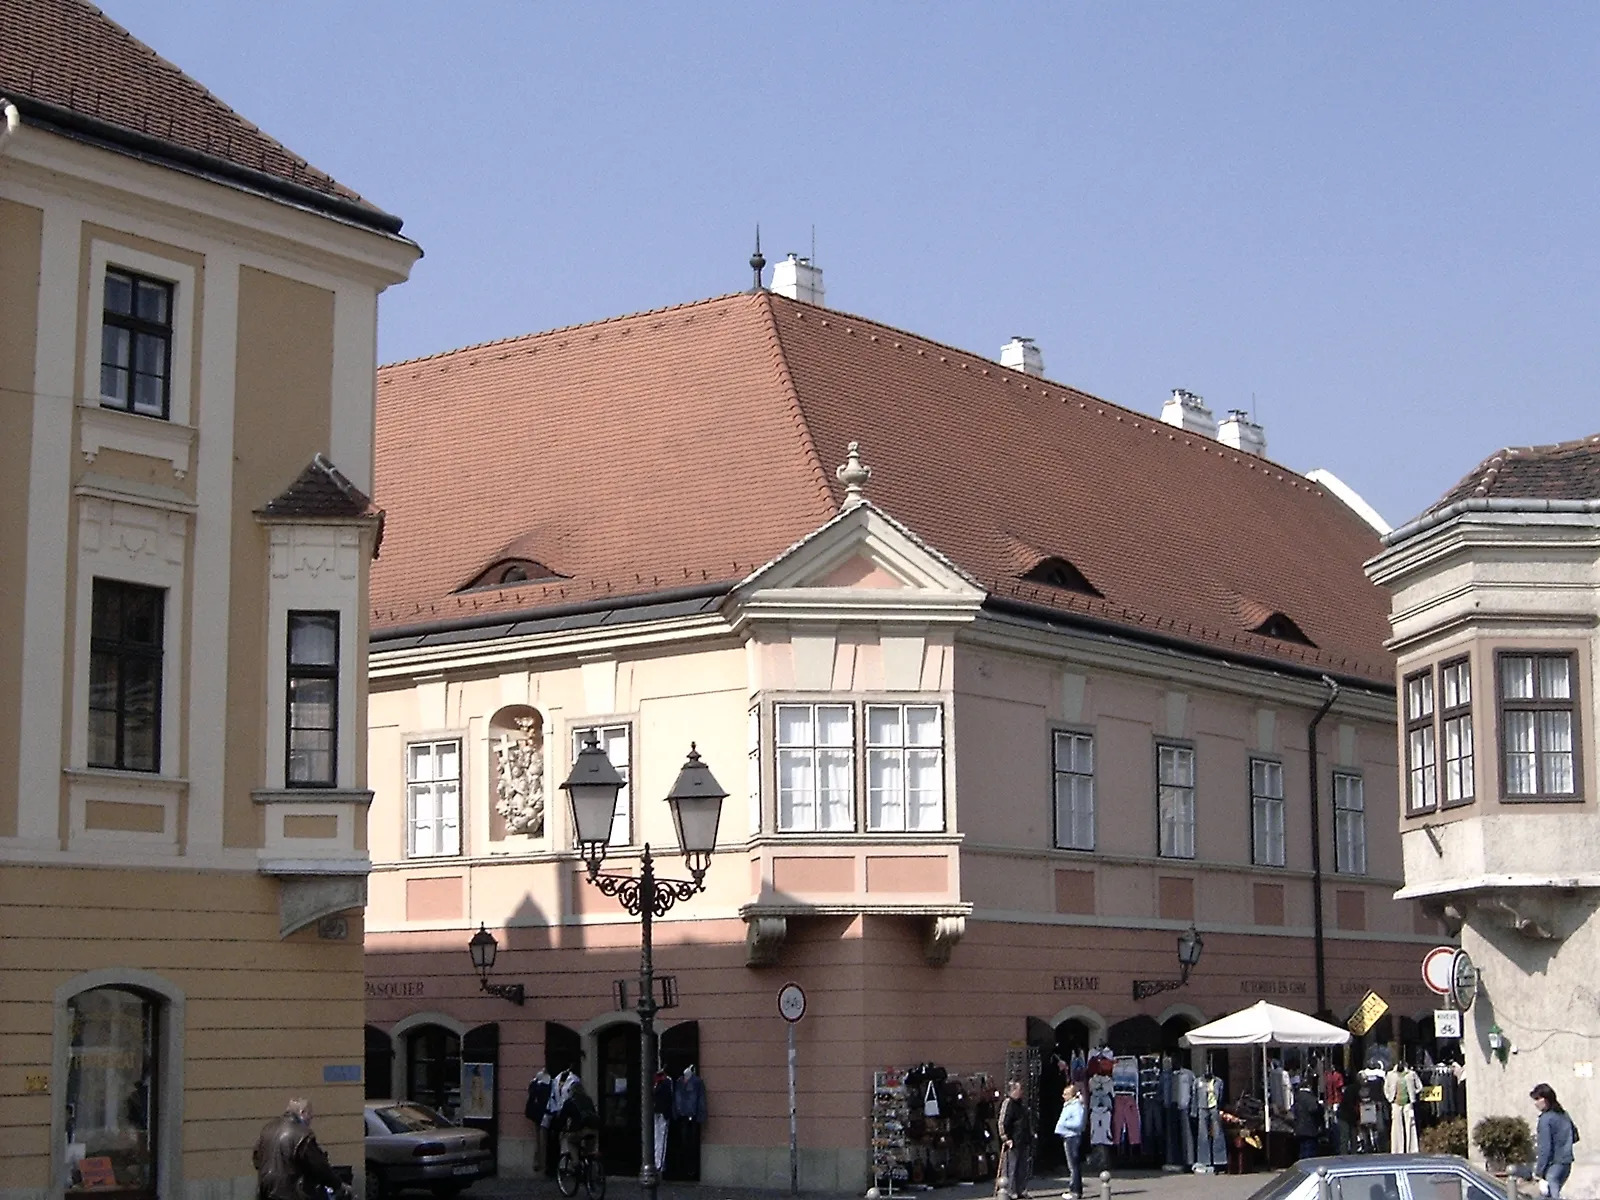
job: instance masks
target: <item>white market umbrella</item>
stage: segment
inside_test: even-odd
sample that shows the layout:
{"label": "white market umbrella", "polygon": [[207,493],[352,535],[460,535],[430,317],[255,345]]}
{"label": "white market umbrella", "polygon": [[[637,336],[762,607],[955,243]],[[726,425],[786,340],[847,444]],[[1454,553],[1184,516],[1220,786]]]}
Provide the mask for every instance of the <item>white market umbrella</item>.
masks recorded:
{"label": "white market umbrella", "polygon": [[1272,1046],[1328,1046],[1348,1044],[1351,1039],[1350,1031],[1305,1014],[1260,1000],[1254,1005],[1189,1031],[1180,1040],[1183,1045],[1201,1047],[1260,1045],[1262,1049],[1263,1075],[1263,1117],[1267,1116],[1270,1109],[1267,1087],[1267,1047]]}

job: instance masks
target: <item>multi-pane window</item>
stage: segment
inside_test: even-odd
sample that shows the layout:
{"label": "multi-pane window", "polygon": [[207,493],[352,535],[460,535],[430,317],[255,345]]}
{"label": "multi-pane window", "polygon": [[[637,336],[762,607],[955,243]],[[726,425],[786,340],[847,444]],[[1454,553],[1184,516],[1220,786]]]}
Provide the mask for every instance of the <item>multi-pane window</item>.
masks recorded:
{"label": "multi-pane window", "polygon": [[777,797],[777,826],[781,832],[846,832],[856,828],[854,725],[853,705],[787,703],[775,705]]}
{"label": "multi-pane window", "polygon": [[104,283],[100,389],[102,406],[166,420],[169,415],[172,338],[173,285],[119,268],[108,269]]}
{"label": "multi-pane window", "polygon": [[1158,769],[1158,853],[1164,857],[1191,858],[1195,857],[1195,754],[1192,748],[1162,744],[1157,749]]}
{"label": "multi-pane window", "polygon": [[1090,850],[1094,849],[1094,742],[1091,733],[1057,730],[1053,740],[1053,762],[1056,847],[1065,849]]}
{"label": "multi-pane window", "polygon": [[1412,814],[1433,811],[1437,806],[1437,772],[1434,677],[1431,666],[1427,671],[1408,677],[1404,682],[1407,770],[1407,812]]}
{"label": "multi-pane window", "polygon": [[1440,669],[1439,703],[1441,723],[1442,802],[1445,806],[1469,803],[1474,797],[1474,755],[1471,705],[1472,701],[1470,662],[1463,658],[1442,665]]}
{"label": "multi-pane window", "polygon": [[160,714],[162,693],[164,590],[100,578],[93,580],[91,628],[88,733],[88,766],[154,773],[160,769]]}
{"label": "multi-pane window", "polygon": [[631,800],[631,729],[626,723],[601,726],[577,728],[572,731],[573,762],[581,751],[589,734],[594,734],[600,747],[623,780],[624,785],[618,792],[609,842],[612,846],[632,845]]}
{"label": "multi-pane window", "polygon": [[460,742],[455,739],[410,744],[407,748],[407,854],[411,857],[455,856],[461,854]]}
{"label": "multi-pane window", "polygon": [[875,831],[935,832],[944,829],[942,709],[937,705],[868,705],[866,709],[868,829]]}
{"label": "multi-pane window", "polygon": [[66,1026],[70,1033],[60,1085],[65,1101],[66,1126],[61,1165],[65,1195],[75,1197],[112,1194],[130,1200],[166,1195],[171,1183],[158,1177],[160,1116],[169,1099],[161,1091],[162,1010],[158,1000],[130,989],[105,987],[79,993],[66,1002]]}
{"label": "multi-pane window", "polygon": [[335,612],[292,612],[288,614],[286,783],[291,787],[332,787],[336,784],[339,674],[339,614]]}
{"label": "multi-pane window", "polygon": [[1333,775],[1333,790],[1335,871],[1344,874],[1365,874],[1367,870],[1367,851],[1365,817],[1364,784],[1362,776],[1336,771]]}
{"label": "multi-pane window", "polygon": [[1281,763],[1253,757],[1250,761],[1252,807],[1253,863],[1260,865],[1280,867],[1285,866],[1285,808],[1283,768]]}
{"label": "multi-pane window", "polygon": [[1577,795],[1579,772],[1575,734],[1576,701],[1574,659],[1570,653],[1509,653],[1498,656],[1503,791],[1507,798],[1563,798]]}

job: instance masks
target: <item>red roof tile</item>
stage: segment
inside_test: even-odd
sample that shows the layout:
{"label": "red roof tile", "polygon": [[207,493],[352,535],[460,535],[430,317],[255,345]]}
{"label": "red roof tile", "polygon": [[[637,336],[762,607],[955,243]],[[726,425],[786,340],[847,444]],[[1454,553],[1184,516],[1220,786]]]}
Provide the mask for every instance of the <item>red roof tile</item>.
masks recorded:
{"label": "red roof tile", "polygon": [[1587,437],[1550,445],[1506,448],[1498,451],[1479,464],[1422,515],[1429,515],[1461,500],[1479,498],[1564,500],[1600,500],[1600,433]]}
{"label": "red roof tile", "polygon": [[[1373,532],[1338,500],[1291,471],[1093,397],[861,318],[761,292],[499,342],[380,369],[376,495],[388,511],[390,536],[372,582],[375,630],[710,581],[738,579],[834,515],[844,494],[830,472],[854,439],[874,472],[865,493],[997,596],[1256,659],[1265,658],[1391,684],[1386,597],[1363,576],[1362,562],[1381,548]],[[572,578],[455,597],[515,538],[521,553]],[[1104,598],[1020,580],[1034,556],[1060,556],[1082,571]],[[1262,637],[1247,622],[1263,613],[1284,612],[1316,645]]]}
{"label": "red roof tile", "polygon": [[205,156],[346,203],[386,222],[372,222],[398,231],[399,221],[367,203],[356,193],[290,151],[85,0],[0,0],[0,95],[24,105],[28,100],[120,130],[142,140]]}

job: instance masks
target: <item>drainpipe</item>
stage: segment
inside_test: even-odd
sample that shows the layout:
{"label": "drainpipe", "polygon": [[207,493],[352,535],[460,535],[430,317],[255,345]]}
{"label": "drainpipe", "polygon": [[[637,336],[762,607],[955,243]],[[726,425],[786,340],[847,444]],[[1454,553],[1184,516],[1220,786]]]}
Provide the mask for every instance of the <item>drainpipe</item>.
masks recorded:
{"label": "drainpipe", "polygon": [[1318,727],[1339,696],[1341,687],[1332,678],[1323,674],[1322,683],[1330,690],[1327,698],[1310,722],[1308,728],[1308,752],[1311,831],[1311,855],[1313,879],[1313,909],[1315,970],[1317,1013],[1320,1019],[1327,1013],[1322,867],[1321,862],[1318,746]]}
{"label": "drainpipe", "polygon": [[21,124],[20,114],[15,104],[0,95],[0,154],[4,151],[5,143]]}

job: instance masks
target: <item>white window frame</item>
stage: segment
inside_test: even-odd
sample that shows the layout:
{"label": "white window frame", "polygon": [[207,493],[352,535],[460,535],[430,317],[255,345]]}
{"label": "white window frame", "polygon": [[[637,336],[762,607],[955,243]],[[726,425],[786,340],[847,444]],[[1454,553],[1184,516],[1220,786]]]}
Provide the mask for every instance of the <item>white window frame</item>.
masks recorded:
{"label": "white window frame", "polygon": [[[786,700],[773,703],[775,830],[783,834],[830,833],[853,833],[859,827],[857,782],[858,768],[857,744],[859,724],[857,706],[852,702]],[[848,797],[845,809],[849,823],[823,826],[820,819],[823,812],[821,755],[826,754],[848,756]],[[790,791],[784,787],[786,756],[809,757],[809,780],[809,820],[797,821],[791,813],[786,821],[785,801]],[[843,711],[848,717],[848,739],[842,743],[818,743],[819,710]],[[783,742],[784,710],[807,709],[811,737],[806,742]]]}
{"label": "white window frame", "polygon": [[[1193,746],[1169,742],[1158,742],[1156,749],[1156,802],[1158,857],[1193,860],[1196,856],[1196,755]],[[1174,769],[1186,764],[1186,771],[1168,771],[1169,762]]]}
{"label": "white window frame", "polygon": [[1368,873],[1366,817],[1363,775],[1349,771],[1334,771],[1332,777],[1333,818],[1334,822],[1334,869],[1337,874],[1364,876]]}
{"label": "white window frame", "polygon": [[[630,720],[603,719],[574,723],[569,728],[570,762],[575,765],[578,753],[582,750],[585,736],[592,731],[597,734],[600,746],[624,780],[624,785],[618,793],[608,845],[613,849],[635,846],[637,831],[632,804],[633,756],[633,726]],[[623,750],[621,762],[612,749],[619,735]],[[573,843],[576,847],[576,832],[574,828]],[[619,828],[623,838],[618,840]]]}
{"label": "white window frame", "polygon": [[1257,865],[1281,868],[1286,865],[1286,807],[1283,764],[1275,759],[1253,756],[1249,760],[1249,778],[1251,798],[1252,862]]}
{"label": "white window frame", "polygon": [[[860,734],[864,747],[862,758],[865,774],[866,829],[871,833],[943,833],[947,825],[946,806],[944,710],[943,703],[909,702],[867,702],[863,709]],[[933,776],[938,782],[937,825],[913,824],[909,782],[911,756],[931,753],[936,764]],[[874,793],[888,790],[872,786],[874,761],[898,766],[898,777],[901,781],[901,818],[899,824],[887,824],[875,819]],[[927,710],[935,713],[938,737],[937,743],[910,743],[906,741],[909,710]],[[900,740],[896,745],[872,741],[873,713],[897,709]]]}
{"label": "white window frame", "polygon": [[[408,859],[426,859],[460,857],[465,843],[463,757],[464,739],[458,736],[409,740],[404,747],[405,807],[405,854]],[[455,848],[422,853],[417,850],[418,833],[417,801],[425,791],[435,799],[436,823],[442,828],[451,824],[445,818],[443,805],[437,803],[441,785],[455,785],[454,820]],[[454,746],[456,770],[454,777],[433,774],[425,780],[413,776],[413,752],[425,746],[436,761],[440,748]]]}
{"label": "white window frame", "polygon": [[1059,849],[1090,851],[1095,849],[1095,786],[1094,763],[1095,739],[1092,731],[1070,728],[1054,728],[1052,732],[1052,802],[1054,822],[1054,846]]}

